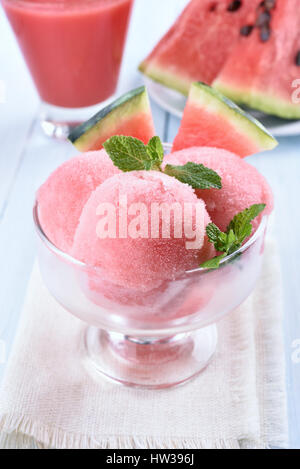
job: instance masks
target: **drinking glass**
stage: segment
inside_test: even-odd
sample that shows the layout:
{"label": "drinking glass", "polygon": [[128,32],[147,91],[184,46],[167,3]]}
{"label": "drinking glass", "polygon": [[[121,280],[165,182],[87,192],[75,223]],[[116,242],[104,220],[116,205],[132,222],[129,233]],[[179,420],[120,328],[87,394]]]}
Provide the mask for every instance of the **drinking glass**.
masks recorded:
{"label": "drinking glass", "polygon": [[13,29],[42,101],[41,112],[41,125],[47,135],[59,138],[65,138],[73,127],[84,121],[101,107],[112,101],[117,85],[133,0],[0,0]]}

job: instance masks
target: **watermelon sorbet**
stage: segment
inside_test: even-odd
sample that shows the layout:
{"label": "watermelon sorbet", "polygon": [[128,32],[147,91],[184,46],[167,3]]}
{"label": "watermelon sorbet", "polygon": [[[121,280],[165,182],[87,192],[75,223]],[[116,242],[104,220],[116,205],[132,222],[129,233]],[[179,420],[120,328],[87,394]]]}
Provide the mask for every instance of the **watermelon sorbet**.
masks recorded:
{"label": "watermelon sorbet", "polygon": [[[207,147],[194,147],[169,154],[165,157],[164,164],[183,165],[189,162],[200,164],[212,169],[218,173],[222,180],[222,189],[196,190],[197,196],[205,202],[207,210],[212,220],[222,231],[226,231],[228,225],[235,215],[254,204],[266,203],[266,208],[263,214],[267,215],[271,213],[274,205],[273,196],[270,186],[262,175],[258,172],[256,168],[234,154],[228,151],[220,149]],[[253,229],[257,229],[263,215],[252,221]]]}
{"label": "watermelon sorbet", "polygon": [[74,237],[81,213],[92,192],[103,182],[108,178],[120,172],[118,168],[114,165],[104,150],[85,153],[66,162],[54,171],[47,180],[40,188],[37,195],[39,206],[39,217],[42,228],[50,240],[61,250],[70,254],[73,244]]}
{"label": "watermelon sorbet", "polygon": [[[214,256],[214,250],[206,235],[206,227],[211,221],[203,201],[198,199],[191,187],[157,171],[137,171],[118,175],[107,180],[94,191],[84,208],[75,235],[72,255],[83,262],[104,269],[105,280],[126,288],[132,288],[147,292],[159,287],[166,281],[175,279],[186,271],[197,267],[207,259]],[[99,233],[99,215],[102,207],[104,212],[110,207],[114,208],[113,221],[117,221],[116,225],[112,224],[112,232],[108,235]],[[124,226],[120,226],[122,204],[125,199],[128,210],[128,221]],[[161,210],[155,210],[165,204],[167,211],[174,206],[180,210],[179,217],[172,212],[169,217]],[[169,222],[168,232],[163,232],[165,221]],[[159,223],[152,224],[155,219]]]}
{"label": "watermelon sorbet", "polygon": [[[80,287],[89,300],[108,311],[115,312],[116,306],[127,315],[138,314],[153,319],[181,317],[199,312],[212,298],[220,280],[220,276],[204,276],[200,288],[198,279],[185,278],[185,272],[198,268],[202,263],[212,258],[217,254],[213,245],[208,239],[205,227],[213,221],[224,232],[235,215],[254,204],[266,203],[265,213],[269,214],[273,208],[273,197],[267,182],[254,167],[239,157],[225,150],[205,147],[195,147],[166,155],[163,164],[182,165],[191,162],[201,164],[216,171],[222,179],[222,189],[197,190],[159,171],[143,171],[121,172],[112,162],[105,150],[82,154],[66,162],[53,172],[39,190],[37,196],[40,223],[49,240],[60,249],[89,266],[78,279]],[[261,217],[253,221],[254,230],[258,227]]]}

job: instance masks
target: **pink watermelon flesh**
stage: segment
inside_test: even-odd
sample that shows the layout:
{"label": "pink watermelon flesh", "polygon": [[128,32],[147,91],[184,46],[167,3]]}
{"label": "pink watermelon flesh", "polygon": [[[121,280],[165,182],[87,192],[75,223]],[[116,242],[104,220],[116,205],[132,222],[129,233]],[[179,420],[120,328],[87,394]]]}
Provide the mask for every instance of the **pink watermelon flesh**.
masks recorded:
{"label": "pink watermelon flesh", "polygon": [[191,87],[189,97],[181,123],[179,131],[173,143],[173,151],[176,151],[191,147],[213,147],[228,150],[242,157],[248,156],[261,151],[273,149],[277,145],[276,141],[261,124],[239,108],[237,106],[211,87],[202,83],[194,83]]}
{"label": "pink watermelon flesh", "polygon": [[116,127],[114,128],[113,133],[108,131],[107,133],[102,134],[96,142],[94,142],[89,151],[94,151],[102,148],[102,144],[107,140],[114,135],[118,135],[131,136],[137,138],[147,144],[151,138],[155,135],[155,131],[153,121],[151,117],[147,112],[141,112],[133,116],[130,116],[127,120],[125,119],[120,121]]}
{"label": "pink watermelon flesh", "polygon": [[[264,23],[264,26],[254,28],[250,35],[241,39],[234,49],[219,75],[213,85],[230,98],[259,110],[286,118],[300,118],[300,106],[292,98],[293,92],[297,93],[294,81],[300,78],[300,25],[299,0],[275,0],[273,8],[269,9],[268,13],[270,20]],[[266,12],[266,7],[262,6],[257,13],[257,21],[261,14]],[[269,38],[267,32],[269,30]]]}
{"label": "pink watermelon flesh", "polygon": [[194,147],[203,147],[211,145],[216,148],[222,148],[231,151],[237,155],[244,157],[259,152],[258,147],[246,136],[241,137],[239,132],[233,128],[230,122],[226,121],[223,116],[212,114],[192,104],[188,104],[185,110],[184,115],[179,132],[174,140],[173,151],[177,151],[185,148]]}
{"label": "pink watermelon flesh", "polygon": [[192,0],[172,27],[140,66],[140,70],[152,78],[168,86],[176,89],[184,94],[188,94],[190,83],[199,80],[209,84],[214,80],[225,63],[235,44],[239,40],[241,27],[253,20],[256,8],[260,2],[259,0],[243,0],[239,2],[228,0],[213,1],[209,0]]}

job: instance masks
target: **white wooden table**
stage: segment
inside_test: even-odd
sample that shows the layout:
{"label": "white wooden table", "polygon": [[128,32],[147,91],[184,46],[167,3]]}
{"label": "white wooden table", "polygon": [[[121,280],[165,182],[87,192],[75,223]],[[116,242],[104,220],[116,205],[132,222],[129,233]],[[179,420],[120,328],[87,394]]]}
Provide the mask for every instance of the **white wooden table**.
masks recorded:
{"label": "white wooden table", "polygon": [[[3,375],[17,327],[26,289],[36,252],[35,239],[31,214],[35,191],[55,167],[74,154],[74,149],[66,142],[51,141],[42,135],[38,122],[39,100],[10,28],[0,7],[0,286],[0,380]],[[275,233],[278,239],[281,258],[284,290],[284,326],[286,345],[287,383],[289,402],[290,446],[300,448],[300,363],[292,357],[298,342],[298,349],[300,344],[300,277],[299,273],[300,259],[300,221],[299,214],[300,192],[300,136],[285,138],[281,138],[279,147],[271,153],[251,157],[251,162],[267,177],[275,193],[276,207]],[[138,64],[174,19],[187,0],[136,0],[119,86],[119,94],[142,83],[142,78],[137,71]],[[165,141],[172,141],[180,121],[152,103],[157,132]]]}

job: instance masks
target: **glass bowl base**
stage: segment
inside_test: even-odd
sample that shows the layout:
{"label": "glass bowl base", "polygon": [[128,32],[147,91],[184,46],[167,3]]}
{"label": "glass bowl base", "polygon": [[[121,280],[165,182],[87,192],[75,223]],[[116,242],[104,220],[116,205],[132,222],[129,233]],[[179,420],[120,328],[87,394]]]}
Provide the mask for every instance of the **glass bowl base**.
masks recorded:
{"label": "glass bowl base", "polygon": [[217,342],[217,329],[216,324],[193,332],[181,334],[170,337],[157,339],[153,338],[135,338],[116,333],[111,333],[92,327],[86,328],[84,338],[84,345],[85,363],[88,369],[96,378],[100,375],[120,384],[127,386],[151,389],[161,389],[173,387],[183,384],[196,376],[205,369],[215,353]]}

